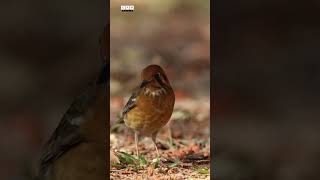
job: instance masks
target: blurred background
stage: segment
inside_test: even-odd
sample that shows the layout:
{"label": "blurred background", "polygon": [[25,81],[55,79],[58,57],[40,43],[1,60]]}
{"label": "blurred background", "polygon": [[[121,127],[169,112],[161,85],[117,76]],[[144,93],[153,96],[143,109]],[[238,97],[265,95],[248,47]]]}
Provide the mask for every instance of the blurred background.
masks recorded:
{"label": "blurred background", "polygon": [[210,81],[210,28],[209,5],[208,1],[177,0],[149,1],[130,1],[130,4],[134,4],[135,8],[134,12],[121,12],[120,7],[124,2],[115,0],[111,2],[110,26],[111,28],[110,45],[111,59],[110,63],[111,69],[110,91],[111,101],[111,120],[114,120],[131,95],[133,89],[137,87],[141,82],[140,75],[142,69],[151,64],[159,64],[164,68],[175,91],[177,99],[175,109],[191,107],[193,113],[202,117],[196,118],[200,121],[205,121],[207,134],[209,136]]}
{"label": "blurred background", "polygon": [[[190,143],[197,139],[205,141],[209,147],[210,99],[210,5],[208,0],[199,1],[189,0],[166,0],[144,1],[138,0],[122,1],[112,0],[110,4],[110,68],[111,75],[110,78],[110,114],[111,124],[117,119],[119,114],[136,87],[141,83],[140,74],[145,67],[151,64],[157,64],[163,67],[167,74],[176,96],[175,109],[171,119],[172,134],[174,139],[180,139],[189,140]],[[111,133],[111,148],[126,150],[130,149],[128,145],[134,145],[133,139],[122,139],[126,133],[120,133],[115,136]],[[134,12],[120,12],[120,5],[134,5]],[[161,132],[159,138],[165,140],[168,136],[161,137]],[[152,143],[143,143],[143,139],[140,144],[150,144],[153,149]]]}
{"label": "blurred background", "polygon": [[318,171],[320,159],[319,102],[320,98],[319,94],[320,86],[319,56],[320,24],[316,18],[320,16],[319,9],[320,3],[316,1],[301,2],[293,2],[278,0],[245,0],[241,1],[231,0],[227,1],[215,1],[213,7],[215,24],[213,28],[215,32],[213,36],[214,72],[214,135],[216,139],[215,151],[217,175],[217,179],[226,180],[232,179],[243,180],[255,179],[268,180],[290,180],[319,179],[320,171]]}
{"label": "blurred background", "polygon": [[197,100],[209,108],[210,66],[210,46],[209,11],[208,2],[204,1],[199,3],[191,0],[183,1],[179,0],[175,1],[168,0],[160,1],[131,1],[135,6],[135,12],[122,12],[118,9],[123,2],[115,1],[111,1],[111,21],[110,25],[111,29],[111,39],[110,43],[111,59],[111,80],[110,84],[111,102],[111,107],[114,111],[110,115],[112,120],[119,110],[129,97],[132,91],[140,82],[140,72],[146,66],[154,63],[163,66],[168,75],[172,85],[176,93],[178,100],[192,99]]}
{"label": "blurred background", "polygon": [[0,1],[0,99],[1,103],[0,114],[0,180],[20,180],[27,179],[28,175],[38,159],[42,144],[48,139],[75,96],[82,92],[90,81],[95,77],[102,65],[99,47],[99,39],[107,19],[107,1],[101,1],[69,0],[67,1],[14,0],[12,1]]}

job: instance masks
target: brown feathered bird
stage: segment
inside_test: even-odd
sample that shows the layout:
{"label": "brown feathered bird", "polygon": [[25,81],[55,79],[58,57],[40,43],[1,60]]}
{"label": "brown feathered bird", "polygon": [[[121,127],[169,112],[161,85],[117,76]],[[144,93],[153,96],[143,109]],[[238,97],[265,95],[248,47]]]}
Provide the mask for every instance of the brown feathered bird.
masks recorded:
{"label": "brown feathered bird", "polygon": [[141,83],[137,90],[134,92],[123,109],[121,118],[124,122],[126,126],[133,130],[135,132],[135,136],[136,154],[139,155],[138,146],[138,141],[139,135],[147,136],[151,136],[153,142],[159,158],[160,154],[156,145],[156,140],[157,134],[161,128],[165,126],[169,120],[173,111],[175,101],[175,97],[174,92],[172,88],[164,70],[158,65],[149,65],[142,71],[141,76]]}
{"label": "brown feathered bird", "polygon": [[45,145],[40,160],[40,166],[38,179],[43,180],[86,180],[90,179],[99,180],[104,180],[107,176],[107,142],[108,114],[107,85],[107,78],[109,67],[105,65],[96,82],[90,86],[86,92],[76,98],[62,118],[58,126],[51,137]]}
{"label": "brown feathered bird", "polygon": [[109,110],[108,106],[109,102],[108,98],[109,92],[109,48],[108,44],[109,40],[109,24],[107,24],[100,39],[101,56],[104,65],[100,73],[93,83],[88,87],[86,91],[76,98],[62,118],[58,126],[53,133],[51,137],[44,146],[42,154],[40,158],[40,162],[38,175],[35,179],[44,180],[106,180],[109,169],[107,166],[107,152],[109,146],[107,142],[109,138],[107,132],[109,125]]}

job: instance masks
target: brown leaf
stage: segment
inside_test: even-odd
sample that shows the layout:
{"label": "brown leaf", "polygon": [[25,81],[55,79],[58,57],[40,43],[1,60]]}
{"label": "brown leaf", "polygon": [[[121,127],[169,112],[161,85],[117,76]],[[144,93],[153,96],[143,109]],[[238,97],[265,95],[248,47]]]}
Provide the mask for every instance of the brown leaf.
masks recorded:
{"label": "brown leaf", "polygon": [[154,168],[151,166],[150,165],[147,169],[147,172],[148,176],[152,176],[154,171]]}

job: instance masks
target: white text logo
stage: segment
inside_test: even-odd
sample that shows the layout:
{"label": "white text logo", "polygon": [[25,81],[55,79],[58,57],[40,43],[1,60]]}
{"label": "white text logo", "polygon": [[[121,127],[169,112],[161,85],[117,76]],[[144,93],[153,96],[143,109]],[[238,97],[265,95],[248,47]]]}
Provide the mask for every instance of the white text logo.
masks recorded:
{"label": "white text logo", "polygon": [[134,5],[121,5],[121,11],[134,11]]}

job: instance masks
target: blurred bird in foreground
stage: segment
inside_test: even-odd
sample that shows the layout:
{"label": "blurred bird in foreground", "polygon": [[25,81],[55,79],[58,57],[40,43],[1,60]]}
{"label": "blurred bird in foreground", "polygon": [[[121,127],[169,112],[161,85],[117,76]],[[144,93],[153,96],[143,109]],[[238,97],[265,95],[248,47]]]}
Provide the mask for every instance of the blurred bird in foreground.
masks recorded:
{"label": "blurred bird in foreground", "polygon": [[42,180],[104,180],[107,176],[109,168],[107,168],[107,149],[108,145],[107,131],[109,127],[109,110],[108,106],[109,102],[108,98],[109,80],[109,46],[108,46],[110,30],[110,24],[106,24],[104,31],[100,39],[100,43],[101,57],[103,61],[103,67],[99,75],[81,95],[76,98],[62,118],[58,126],[53,133],[51,137],[45,145],[40,160],[40,165],[37,179]]}
{"label": "blurred bird in foreground", "polygon": [[165,126],[169,120],[173,111],[174,106],[175,98],[174,92],[164,71],[160,66],[156,65],[149,65],[142,71],[141,76],[141,83],[139,87],[134,91],[132,95],[123,109],[122,114],[120,120],[124,121],[125,125],[134,131],[135,135],[136,154],[139,155],[138,146],[138,141],[139,135],[147,136],[151,137],[154,145],[157,152],[158,157],[160,156],[158,149],[156,145],[156,140],[157,134],[161,128]]}
{"label": "blurred bird in foreground", "polygon": [[106,163],[107,153],[107,134],[108,122],[107,118],[108,116],[107,83],[107,78],[109,67],[105,65],[97,80],[81,95],[76,98],[62,118],[60,123],[49,140],[44,147],[44,150],[40,160],[39,179],[44,180],[86,180],[90,179],[99,180],[104,180],[107,176],[107,167]]}

